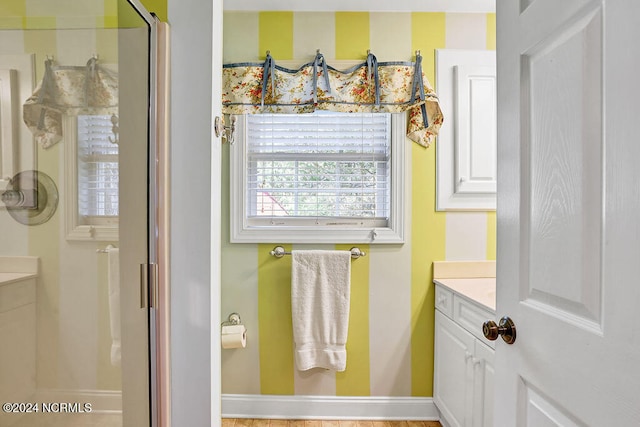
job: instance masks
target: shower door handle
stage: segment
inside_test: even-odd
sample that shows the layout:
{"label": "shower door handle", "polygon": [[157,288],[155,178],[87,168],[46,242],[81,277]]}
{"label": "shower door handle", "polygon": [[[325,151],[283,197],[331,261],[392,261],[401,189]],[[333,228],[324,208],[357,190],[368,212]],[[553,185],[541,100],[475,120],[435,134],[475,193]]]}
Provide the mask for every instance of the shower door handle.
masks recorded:
{"label": "shower door handle", "polygon": [[140,308],[144,309],[147,308],[157,308],[158,274],[158,264],[152,263],[140,264]]}

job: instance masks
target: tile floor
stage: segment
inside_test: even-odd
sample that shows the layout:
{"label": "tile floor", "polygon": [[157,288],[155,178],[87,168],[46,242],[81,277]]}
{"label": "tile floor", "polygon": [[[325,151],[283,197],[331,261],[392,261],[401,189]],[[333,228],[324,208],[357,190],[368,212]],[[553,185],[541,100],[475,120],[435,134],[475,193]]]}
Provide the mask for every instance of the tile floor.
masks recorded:
{"label": "tile floor", "polygon": [[442,427],[438,421],[357,421],[351,420],[347,421],[341,420],[281,420],[255,419],[228,419],[226,418],[222,420],[222,427]]}

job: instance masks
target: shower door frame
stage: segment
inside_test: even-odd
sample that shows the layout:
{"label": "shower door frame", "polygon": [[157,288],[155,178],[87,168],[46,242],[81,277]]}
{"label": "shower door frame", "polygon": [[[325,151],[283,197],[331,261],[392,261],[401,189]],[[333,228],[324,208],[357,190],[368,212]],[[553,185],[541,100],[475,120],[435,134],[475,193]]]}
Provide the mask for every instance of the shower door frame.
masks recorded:
{"label": "shower door frame", "polygon": [[149,266],[157,266],[156,280],[148,283],[149,322],[148,326],[149,340],[149,394],[150,426],[155,427],[170,427],[170,358],[169,335],[170,326],[169,307],[169,258],[170,238],[168,217],[170,196],[169,178],[170,174],[169,164],[168,121],[167,112],[168,108],[168,43],[169,31],[168,24],[160,22],[157,17],[146,10],[139,0],[127,0],[148,25],[149,31],[149,83],[148,138],[148,256],[147,262]]}

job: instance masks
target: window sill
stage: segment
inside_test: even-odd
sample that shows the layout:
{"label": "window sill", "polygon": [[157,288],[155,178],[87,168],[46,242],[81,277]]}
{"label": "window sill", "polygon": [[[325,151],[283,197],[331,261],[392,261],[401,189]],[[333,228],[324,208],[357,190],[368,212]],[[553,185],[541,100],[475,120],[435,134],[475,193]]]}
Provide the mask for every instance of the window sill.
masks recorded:
{"label": "window sill", "polygon": [[231,243],[272,243],[276,242],[297,243],[342,243],[391,244],[399,244],[404,243],[404,235],[403,230],[393,230],[388,228],[380,229],[336,229],[326,230],[311,229],[300,227],[279,227],[276,229],[268,229],[264,227],[251,227],[242,229],[232,229]]}
{"label": "window sill", "polygon": [[119,231],[117,227],[85,225],[79,225],[81,226],[76,226],[67,230],[66,235],[66,240],[79,241],[119,241]]}

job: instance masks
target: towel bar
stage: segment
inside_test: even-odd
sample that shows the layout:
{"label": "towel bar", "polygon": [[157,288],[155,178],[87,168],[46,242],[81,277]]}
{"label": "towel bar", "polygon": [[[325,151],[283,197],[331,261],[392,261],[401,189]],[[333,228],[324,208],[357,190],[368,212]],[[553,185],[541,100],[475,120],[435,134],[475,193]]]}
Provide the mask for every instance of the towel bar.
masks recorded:
{"label": "towel bar", "polygon": [[[270,255],[274,256],[277,258],[281,258],[286,255],[291,255],[291,252],[289,252],[285,251],[284,247],[280,246],[276,246],[271,252],[270,250]],[[350,250],[352,259],[356,259],[362,256],[366,256],[366,252],[362,251],[357,247],[352,247]]]}

